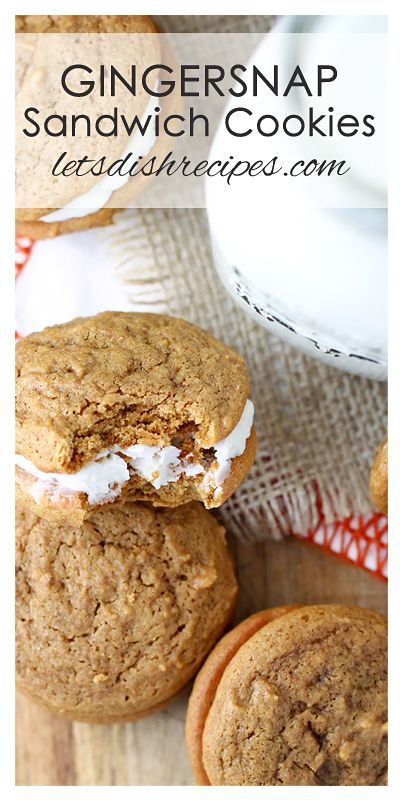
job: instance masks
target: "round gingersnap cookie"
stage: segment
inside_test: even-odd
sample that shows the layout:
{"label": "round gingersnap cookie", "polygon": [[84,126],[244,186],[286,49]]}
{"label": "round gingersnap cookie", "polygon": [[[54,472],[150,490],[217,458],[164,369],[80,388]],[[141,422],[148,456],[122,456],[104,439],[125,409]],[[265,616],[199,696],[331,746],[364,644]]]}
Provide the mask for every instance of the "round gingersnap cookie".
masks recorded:
{"label": "round gingersnap cookie", "polygon": [[88,512],[103,504],[121,500],[147,500],[162,506],[174,506],[199,499],[208,507],[220,506],[242,481],[254,459],[255,445],[252,404],[248,397],[248,378],[243,360],[236,352],[197,327],[183,320],[162,315],[122,312],[104,312],[93,317],[81,318],[30,335],[18,342],[16,360],[16,475],[17,497],[37,513],[57,523],[64,520],[80,524]]}
{"label": "round gingersnap cookie", "polygon": [[381,443],[377,451],[375,458],[370,474],[370,490],[371,498],[374,504],[379,511],[384,514],[388,514],[388,439]]}
{"label": "round gingersnap cookie", "polygon": [[18,688],[48,709],[68,718],[93,722],[109,722],[136,719],[162,706],[174,697],[191,678],[228,623],[236,599],[237,585],[223,529],[200,504],[192,503],[176,509],[155,509],[147,503],[126,503],[112,509],[103,509],[91,515],[80,528],[64,525],[56,527],[23,509],[18,509],[16,536],[16,667]]}
{"label": "round gingersnap cookie", "polygon": [[[59,78],[69,60],[87,63],[77,55],[84,51],[89,62],[116,63],[122,74],[134,60],[139,75],[146,67],[161,62],[160,42],[155,25],[151,17],[140,15],[16,15],[17,48],[16,92],[17,98],[17,129],[32,132],[32,123],[28,124],[25,115],[26,109],[38,106],[41,114],[34,117],[34,123],[41,126],[29,149],[23,136],[18,136],[16,144],[17,182],[17,197],[22,197],[24,207],[16,209],[16,233],[36,240],[112,223],[117,212],[127,206],[147,183],[140,174],[130,179],[94,175],[88,170],[67,181],[52,179],[50,170],[60,155],[60,139],[44,131],[44,121],[60,104]],[[130,150],[134,159],[167,153],[167,136],[156,137],[154,122],[145,123],[160,102],[160,98],[149,95],[137,84],[134,97],[127,91],[110,98],[109,93],[94,89],[84,107],[77,107],[77,99],[64,92],[62,110],[66,120],[78,113],[95,118],[109,115],[118,100],[118,110],[129,122],[136,116],[144,133],[135,127],[130,134],[120,125],[117,135],[105,139],[82,126],[77,124],[73,132],[67,127],[63,142],[71,162],[86,156],[98,164],[105,155],[105,141],[108,165]],[[133,39],[119,37],[117,52],[113,38],[103,34],[154,34]],[[172,100],[169,96],[162,104],[160,119],[169,112]],[[51,207],[43,208],[43,194],[51,198]],[[82,36],[79,48],[72,38],[61,34]],[[155,90],[158,78],[155,70],[150,89]],[[35,170],[37,178],[33,184],[27,179]],[[38,158],[45,159],[46,171],[38,164]],[[49,36],[59,34],[54,47]],[[47,126],[51,132],[56,125],[54,121]],[[88,77],[87,72],[82,72],[82,80]],[[68,80],[72,82],[75,76],[74,71]],[[41,187],[39,182],[45,180],[47,185]],[[72,89],[80,92],[79,84]]]}
{"label": "round gingersnap cookie", "polygon": [[385,785],[387,770],[387,694],[386,621],[380,614],[364,609],[334,605],[294,607],[284,607],[255,614],[224,637],[212,652],[197,676],[189,703],[186,730],[189,757],[197,783],[208,785]]}

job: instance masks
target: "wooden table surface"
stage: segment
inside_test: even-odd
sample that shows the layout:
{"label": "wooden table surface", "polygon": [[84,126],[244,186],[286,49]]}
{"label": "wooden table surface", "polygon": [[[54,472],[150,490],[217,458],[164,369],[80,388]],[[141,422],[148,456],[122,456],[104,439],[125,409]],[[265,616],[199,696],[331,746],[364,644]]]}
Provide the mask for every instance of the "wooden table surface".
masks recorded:
{"label": "wooden table surface", "polygon": [[[25,698],[17,695],[16,724],[16,785],[191,785],[193,781],[185,753],[184,736],[184,722],[188,689],[183,696],[163,711],[138,722],[119,725],[91,725],[60,720],[41,710]],[[241,590],[235,622],[261,608],[287,603],[340,602],[369,607],[386,613],[386,585],[378,579],[319,550],[311,545],[286,538],[285,542],[271,542],[260,544],[246,544],[232,541]]]}

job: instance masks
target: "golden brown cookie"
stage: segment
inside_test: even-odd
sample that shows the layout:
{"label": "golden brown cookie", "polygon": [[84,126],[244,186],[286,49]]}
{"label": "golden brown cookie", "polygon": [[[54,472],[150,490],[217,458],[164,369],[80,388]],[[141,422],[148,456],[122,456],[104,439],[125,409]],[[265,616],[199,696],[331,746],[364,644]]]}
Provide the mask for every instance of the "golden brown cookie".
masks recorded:
{"label": "golden brown cookie", "polygon": [[257,631],[282,614],[286,613],[298,606],[283,606],[257,612],[244,620],[222,638],[209,655],[206,662],[196,678],[191,695],[186,723],[186,736],[187,748],[191,765],[197,784],[202,785],[209,785],[209,781],[203,765],[202,752],[202,736],[208,713],[214,700],[217,688],[227,665],[242,645]]}
{"label": "golden brown cookie", "polygon": [[65,520],[79,525],[87,513],[100,505],[117,500],[147,500],[161,506],[176,506],[195,499],[201,499],[207,507],[219,507],[243,480],[255,456],[255,435],[253,425],[253,406],[248,399],[248,379],[244,362],[238,354],[194,325],[182,320],[162,315],[118,312],[104,312],[93,317],[81,318],[30,335],[17,344],[16,410],[17,498],[40,515],[57,522]]}
{"label": "golden brown cookie", "polygon": [[19,689],[50,710],[68,718],[94,722],[125,721],[143,716],[171,700],[192,677],[228,622],[235,602],[237,587],[223,529],[200,504],[192,503],[177,509],[155,509],[144,503],[127,504],[93,513],[80,529],[67,525],[56,527],[20,508],[17,514],[16,642],[17,682]]}
{"label": "golden brown cookie", "polygon": [[101,32],[118,33],[136,33],[155,32],[157,29],[150,17],[142,15],[118,15],[16,15],[16,33],[63,33],[67,34],[80,33],[97,33]]}
{"label": "golden brown cookie", "polygon": [[371,470],[370,477],[370,492],[373,503],[381,513],[388,514],[388,440],[386,439],[379,447],[376,454],[374,463]]}
{"label": "golden brown cookie", "polygon": [[380,614],[364,609],[334,605],[274,608],[254,615],[224,637],[207,659],[196,679],[189,703],[186,730],[189,755],[196,780],[201,784],[224,785],[381,785],[386,783],[387,757],[387,696],[386,621]]}
{"label": "golden brown cookie", "polygon": [[[149,181],[139,174],[131,179],[124,185],[116,189],[102,207],[89,209],[81,216],[61,212],[77,194],[82,195],[95,187],[97,178],[89,173],[62,187],[59,182],[54,185],[55,194],[51,208],[20,208],[16,210],[16,233],[35,239],[51,238],[60,234],[111,224],[118,211],[127,206]],[[157,34],[157,28],[150,17],[141,15],[21,15],[16,17],[16,33],[23,34],[80,33],[84,34],[97,33],[146,33]],[[32,81],[35,75],[46,74],[39,64],[35,64],[35,49],[29,42],[26,61],[20,57],[17,73],[17,115],[31,105]],[[157,64],[161,61],[159,40],[153,35],[148,40],[147,53],[141,51],[135,56],[139,70],[141,65]],[[148,113],[151,98],[143,92],[135,97],[134,112],[140,118]],[[127,143],[116,136],[114,140],[107,139],[107,157],[119,158]],[[147,157],[168,152],[166,137],[160,136],[154,142],[150,142]],[[104,155],[104,141],[99,137],[90,136],[90,155],[95,160]],[[82,156],[84,146],[88,147],[87,140],[80,142],[77,135],[73,141],[70,136],[68,142],[70,156]],[[58,158],[59,152],[59,140],[47,138],[42,141],[49,154],[49,163],[53,163],[51,149]],[[24,142],[17,139],[17,163],[22,163],[29,155]],[[106,97],[102,99],[95,95],[99,113],[110,113]],[[168,96],[162,103],[160,118],[169,113],[172,100]],[[127,95],[127,107],[119,109],[132,117],[132,99]],[[67,113],[70,99],[66,95],[63,112]],[[71,113],[77,109],[71,104]],[[57,94],[53,105],[59,99]],[[31,196],[34,188],[30,187]],[[56,85],[54,91],[59,92]]]}

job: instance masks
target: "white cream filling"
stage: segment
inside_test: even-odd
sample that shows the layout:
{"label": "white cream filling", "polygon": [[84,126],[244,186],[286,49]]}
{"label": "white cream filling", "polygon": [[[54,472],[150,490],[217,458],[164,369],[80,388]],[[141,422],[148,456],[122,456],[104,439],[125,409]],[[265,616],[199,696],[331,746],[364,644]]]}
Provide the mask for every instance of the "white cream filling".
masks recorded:
{"label": "white cream filling", "polygon": [[[122,448],[117,445],[98,454],[93,461],[75,473],[49,473],[39,470],[31,461],[20,455],[16,455],[16,465],[36,479],[30,491],[36,502],[44,492],[49,492],[55,499],[65,493],[83,493],[87,495],[89,504],[94,505],[114,499],[121,491],[123,486],[130,478],[130,469],[152,485],[157,490],[164,486],[177,481],[182,474],[191,477],[205,473],[203,465],[193,462],[191,454],[180,459],[180,449],[171,445],[164,447],[137,444],[127,448]],[[207,469],[203,483],[204,488],[218,488],[228,477],[231,466],[231,460],[243,453],[252,427],[254,412],[253,403],[248,399],[239,422],[231,433],[213,446],[218,469]],[[122,456],[127,457],[128,463]]]}
{"label": "white cream filling", "polygon": [[231,460],[243,454],[246,446],[246,442],[250,435],[254,417],[254,406],[251,400],[247,400],[240,421],[228,436],[213,445],[215,452],[218,467],[214,475],[214,480],[215,486],[220,486],[226,479],[230,472],[231,464]]}
{"label": "white cream filling", "polygon": [[182,474],[189,476],[193,476],[203,473],[204,469],[201,465],[191,462],[190,456],[181,460],[179,457],[180,453],[179,449],[171,445],[166,447],[162,447],[143,445],[134,445],[121,451],[124,455],[128,456],[130,465],[136,473],[153,485],[157,490],[163,486],[167,485],[172,482],[176,482]]}
{"label": "white cream filling", "polygon": [[36,479],[31,489],[31,494],[37,503],[44,492],[49,492],[55,499],[62,494],[69,493],[87,493],[89,503],[93,505],[110,500],[117,496],[130,476],[128,466],[124,459],[110,451],[103,451],[90,463],[75,473],[47,473],[38,469],[27,459],[20,455],[16,455],[16,465]]}
{"label": "white cream filling", "polygon": [[[116,174],[111,176],[107,174],[102,178],[87,192],[71,200],[64,208],[58,209],[42,217],[41,220],[47,222],[62,222],[70,219],[82,217],[98,211],[104,207],[109,200],[113,192],[119,189],[127,183],[129,175]],[[139,157],[145,157],[151,150],[155,141],[155,122],[153,116],[143,135],[136,131],[130,139],[121,157],[123,159],[131,152],[130,162],[131,166]],[[153,114],[160,101],[152,96],[140,121],[142,125],[149,115]]]}

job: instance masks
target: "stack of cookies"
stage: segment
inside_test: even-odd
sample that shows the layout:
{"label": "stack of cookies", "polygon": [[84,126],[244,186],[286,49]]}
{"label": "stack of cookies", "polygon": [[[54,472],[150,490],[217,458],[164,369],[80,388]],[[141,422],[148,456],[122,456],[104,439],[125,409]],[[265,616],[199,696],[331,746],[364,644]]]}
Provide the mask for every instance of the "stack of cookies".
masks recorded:
{"label": "stack of cookies", "polygon": [[239,355],[198,328],[182,320],[151,314],[108,312],[89,318],[82,318],[32,334],[17,344],[17,680],[20,689],[50,710],[69,719],[109,723],[136,719],[167,704],[199,670],[189,703],[186,729],[188,753],[197,783],[207,785],[370,785],[386,783],[387,735],[386,688],[386,622],[381,615],[363,609],[329,605],[271,608],[251,616],[220,639],[235,604],[237,585],[223,530],[207,509],[220,506],[243,480],[255,456],[255,433],[245,365]]}
{"label": "stack of cookies", "polygon": [[134,719],[164,705],[189,681],[226,627],[235,603],[237,585],[223,529],[205,508],[219,507],[243,480],[255,456],[255,432],[245,364],[239,355],[198,328],[182,320],[151,314],[108,312],[89,318],[81,318],[28,336],[17,344],[16,463],[17,525],[17,680],[20,689],[51,710],[71,719],[108,722]]}

